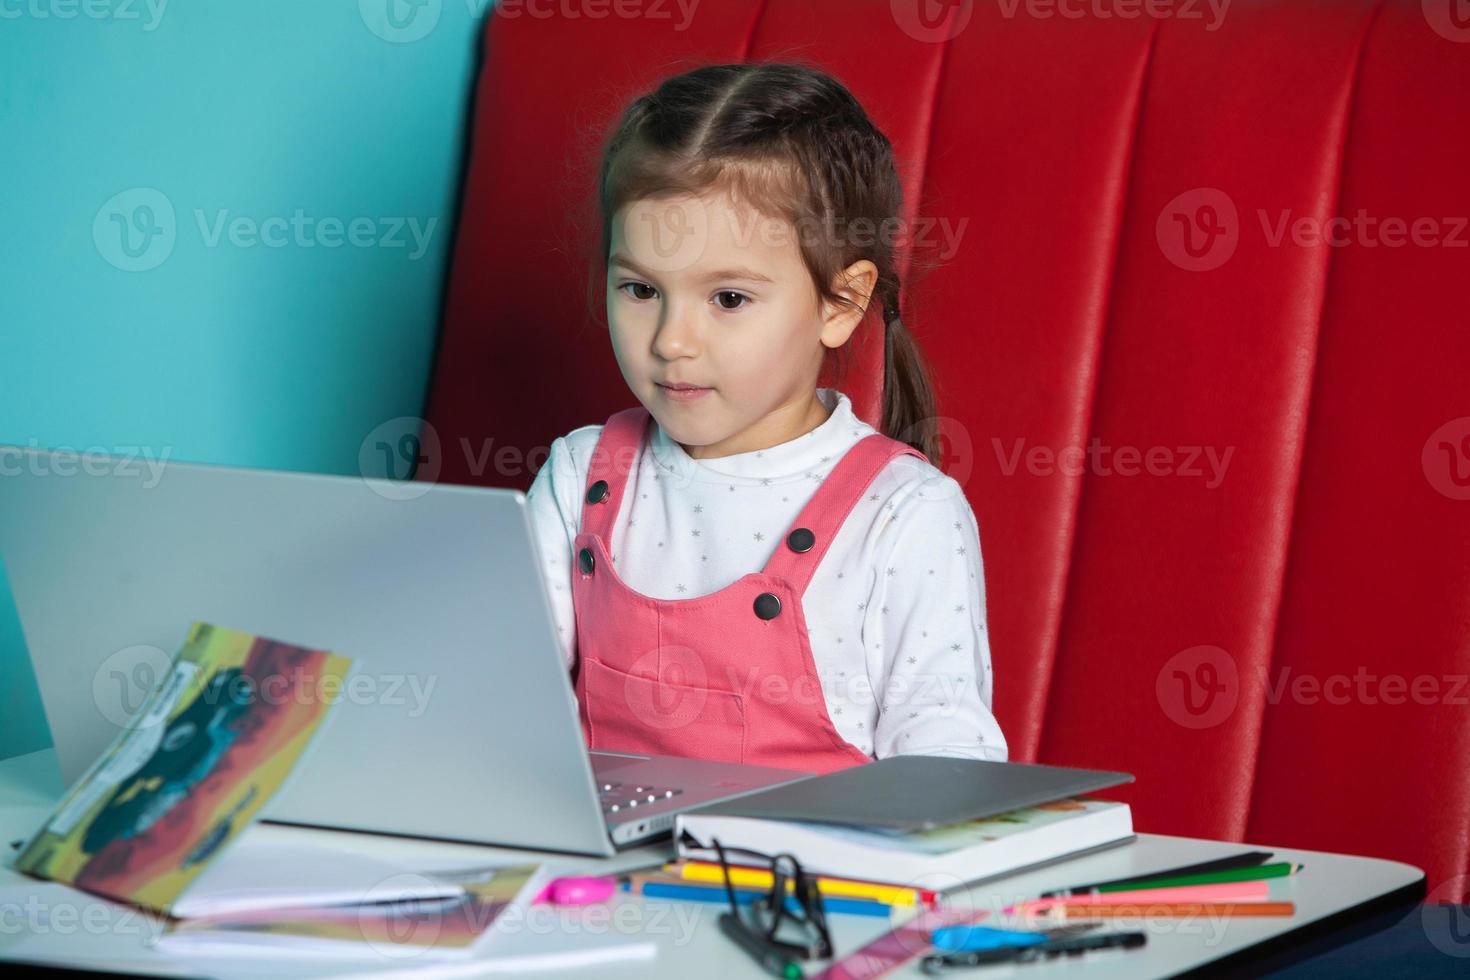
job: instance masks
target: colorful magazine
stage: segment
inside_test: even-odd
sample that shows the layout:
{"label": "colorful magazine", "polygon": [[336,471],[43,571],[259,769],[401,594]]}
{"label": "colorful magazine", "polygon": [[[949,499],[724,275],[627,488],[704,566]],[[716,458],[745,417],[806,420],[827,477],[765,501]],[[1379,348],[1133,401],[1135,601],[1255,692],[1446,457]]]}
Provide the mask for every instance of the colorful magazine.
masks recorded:
{"label": "colorful magazine", "polygon": [[15,862],[16,870],[167,914],[178,897],[220,851],[230,843],[282,786],[336,701],[331,692],[340,692],[350,661],[346,657],[196,622],[177,656],[126,729],[63,798],[55,811],[27,842]]}
{"label": "colorful magazine", "polygon": [[330,906],[266,909],[228,915],[199,917],[173,923],[156,944],[160,950],[175,952],[253,952],[259,955],[302,955],[402,957],[414,956],[447,957],[471,954],[511,905],[527,906],[547,878],[539,864],[434,873],[430,876],[458,886],[463,891],[456,896]]}

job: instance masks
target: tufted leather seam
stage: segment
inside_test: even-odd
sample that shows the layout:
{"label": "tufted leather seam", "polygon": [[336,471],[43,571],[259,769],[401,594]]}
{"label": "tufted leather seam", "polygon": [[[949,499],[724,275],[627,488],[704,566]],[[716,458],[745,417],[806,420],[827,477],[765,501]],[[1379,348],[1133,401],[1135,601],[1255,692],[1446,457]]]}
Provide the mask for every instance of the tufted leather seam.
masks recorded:
{"label": "tufted leather seam", "polygon": [[[1265,672],[1268,677],[1275,664],[1280,641],[1282,612],[1295,542],[1296,518],[1301,502],[1305,456],[1311,433],[1311,417],[1319,377],[1324,313],[1332,290],[1333,247],[1323,248],[1323,285],[1318,299],[1313,349],[1304,407],[1297,437],[1297,450],[1289,510],[1285,516],[1282,537],[1283,552],[1270,625],[1271,644],[1267,651]],[[1336,215],[1341,203],[1347,156],[1351,148],[1352,127],[1368,41],[1385,5],[1384,0],[1379,0],[1367,16],[1359,38],[1344,98],[1341,132],[1337,149],[1329,215]],[[1262,700],[1255,715],[1254,752],[1243,776],[1247,794],[1243,814],[1243,823],[1235,837],[1243,839],[1252,820],[1256,799],[1256,777],[1265,739],[1265,718],[1267,705]]]}
{"label": "tufted leather seam", "polygon": [[[1081,432],[1084,441],[1090,437],[1097,408],[1098,390],[1108,323],[1111,319],[1119,256],[1123,239],[1123,229],[1129,220],[1129,202],[1132,196],[1134,171],[1145,104],[1160,32],[1160,23],[1156,20],[1152,27],[1132,111],[1132,126],[1113,234],[1113,241],[1105,279],[1107,295],[1101,301],[1091,368],[1091,385]],[[1050,626],[1050,637],[1045,649],[1049,661],[1043,673],[1038,699],[1041,706],[1041,716],[1034,730],[1034,744],[1015,755],[1022,761],[1031,761],[1039,757],[1050,714],[1050,696],[1066,609],[1072,590],[1072,576],[1078,539],[1082,497],[1087,482],[1083,473],[1076,478],[1070,517],[1066,525],[1065,568],[1059,573],[1064,591]]]}
{"label": "tufted leather seam", "polygon": [[763,17],[769,0],[761,0],[755,6],[753,14],[747,27],[737,60],[741,63],[748,63],[750,59],[750,52],[753,45],[757,28]]}

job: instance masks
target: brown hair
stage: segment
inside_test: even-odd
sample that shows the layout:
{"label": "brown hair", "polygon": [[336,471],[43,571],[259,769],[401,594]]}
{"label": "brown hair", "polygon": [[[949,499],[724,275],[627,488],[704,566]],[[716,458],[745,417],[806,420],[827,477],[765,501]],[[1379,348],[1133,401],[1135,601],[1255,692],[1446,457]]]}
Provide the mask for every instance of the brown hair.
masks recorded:
{"label": "brown hair", "polygon": [[[605,282],[614,215],[629,202],[723,191],[766,216],[781,217],[799,229],[820,228],[824,234],[799,236],[801,254],[820,298],[833,305],[856,305],[830,286],[843,269],[864,258],[873,262],[878,273],[871,302],[880,302],[885,328],[881,432],[921,450],[936,465],[940,457],[933,386],[922,351],[899,317],[900,284],[892,233],[847,234],[847,228],[891,229],[902,222],[903,195],[890,142],[844,85],[819,69],[794,63],[712,64],[674,75],[628,105],[603,145],[595,202],[602,221],[601,245],[590,276]],[[836,352],[839,379],[847,376],[851,341]]]}

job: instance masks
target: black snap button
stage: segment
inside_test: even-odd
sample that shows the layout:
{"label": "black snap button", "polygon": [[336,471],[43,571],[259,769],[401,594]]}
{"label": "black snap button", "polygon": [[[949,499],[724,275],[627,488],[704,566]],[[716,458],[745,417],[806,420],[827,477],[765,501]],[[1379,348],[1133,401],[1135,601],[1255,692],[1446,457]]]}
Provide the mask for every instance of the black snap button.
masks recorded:
{"label": "black snap button", "polygon": [[809,551],[815,544],[815,534],[809,528],[796,528],[788,535],[787,542],[789,547],[795,552],[802,553]]}
{"label": "black snap button", "polygon": [[606,480],[598,480],[590,487],[586,498],[588,503],[600,503],[607,499],[609,495],[609,486]]}
{"label": "black snap button", "polygon": [[594,557],[590,549],[584,548],[579,551],[578,559],[581,571],[586,574],[590,574],[594,571],[595,563]]}
{"label": "black snap button", "polygon": [[780,613],[781,605],[779,597],[772,593],[767,592],[759,595],[754,602],[754,609],[757,616],[764,620],[770,620],[774,618]]}

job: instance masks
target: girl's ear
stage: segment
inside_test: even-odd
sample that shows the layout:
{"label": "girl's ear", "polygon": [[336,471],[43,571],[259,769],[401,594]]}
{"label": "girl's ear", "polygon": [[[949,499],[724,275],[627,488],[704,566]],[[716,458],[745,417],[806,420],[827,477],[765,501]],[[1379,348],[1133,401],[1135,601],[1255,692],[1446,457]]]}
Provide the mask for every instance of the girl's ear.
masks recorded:
{"label": "girl's ear", "polygon": [[876,266],[872,261],[864,259],[854,263],[837,274],[832,284],[832,290],[850,300],[853,306],[824,302],[823,307],[824,322],[821,334],[821,340],[824,346],[835,349],[844,345],[864,318],[876,284],[878,275]]}

